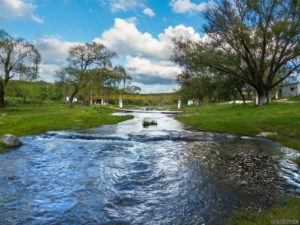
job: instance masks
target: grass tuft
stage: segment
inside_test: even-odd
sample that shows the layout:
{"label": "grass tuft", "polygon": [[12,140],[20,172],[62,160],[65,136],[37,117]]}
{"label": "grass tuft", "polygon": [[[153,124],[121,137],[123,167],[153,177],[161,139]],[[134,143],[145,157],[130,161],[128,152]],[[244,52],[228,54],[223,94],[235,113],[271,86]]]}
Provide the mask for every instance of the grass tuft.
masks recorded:
{"label": "grass tuft", "polygon": [[144,119],[143,122],[143,127],[156,126],[157,124],[158,123],[154,120],[148,119]]}

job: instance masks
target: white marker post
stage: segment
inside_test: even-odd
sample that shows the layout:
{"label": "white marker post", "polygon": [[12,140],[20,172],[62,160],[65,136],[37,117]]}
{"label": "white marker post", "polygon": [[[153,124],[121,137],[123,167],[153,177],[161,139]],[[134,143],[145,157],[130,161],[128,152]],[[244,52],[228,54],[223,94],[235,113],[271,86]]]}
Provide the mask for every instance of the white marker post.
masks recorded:
{"label": "white marker post", "polygon": [[181,109],[182,105],[182,102],[179,98],[178,103],[178,109]]}
{"label": "white marker post", "polygon": [[119,108],[123,108],[123,101],[120,97],[119,102]]}

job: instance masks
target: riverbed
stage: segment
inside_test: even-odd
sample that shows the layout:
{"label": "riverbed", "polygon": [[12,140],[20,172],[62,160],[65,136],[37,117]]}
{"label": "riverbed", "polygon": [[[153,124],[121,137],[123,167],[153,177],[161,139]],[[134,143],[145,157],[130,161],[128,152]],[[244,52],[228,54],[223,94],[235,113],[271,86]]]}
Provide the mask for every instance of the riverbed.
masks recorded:
{"label": "riverbed", "polygon": [[[217,224],[232,213],[237,207],[244,206],[250,208],[269,206],[276,202],[286,193],[300,194],[300,168],[291,160],[300,155],[296,151],[283,147],[277,143],[260,138],[242,137],[225,134],[219,134],[195,131],[179,122],[170,114],[155,112],[130,112],[135,118],[115,125],[109,125],[77,132],[71,131],[48,132],[38,135],[22,137],[23,146],[0,155],[0,224],[101,224]],[[146,117],[157,121],[157,126],[143,127],[142,122]],[[127,113],[117,113],[122,116]]]}

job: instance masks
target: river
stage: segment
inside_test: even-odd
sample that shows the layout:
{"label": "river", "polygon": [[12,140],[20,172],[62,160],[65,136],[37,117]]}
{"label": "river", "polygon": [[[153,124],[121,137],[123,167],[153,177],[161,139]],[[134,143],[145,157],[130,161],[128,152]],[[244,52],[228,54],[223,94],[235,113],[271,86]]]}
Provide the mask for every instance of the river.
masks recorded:
{"label": "river", "polygon": [[[263,139],[192,131],[176,120],[173,115],[151,112],[144,113],[134,112],[134,119],[114,125],[109,125],[77,132],[68,131],[48,132],[38,135],[22,137],[23,146],[0,155],[0,225],[23,224],[21,225],[44,224],[155,224],[217,224],[232,213],[238,206],[253,207],[259,205],[263,207],[273,204],[286,192],[300,195],[300,170],[291,160],[300,153]],[[146,117],[157,121],[157,126],[143,127],[142,122]]]}

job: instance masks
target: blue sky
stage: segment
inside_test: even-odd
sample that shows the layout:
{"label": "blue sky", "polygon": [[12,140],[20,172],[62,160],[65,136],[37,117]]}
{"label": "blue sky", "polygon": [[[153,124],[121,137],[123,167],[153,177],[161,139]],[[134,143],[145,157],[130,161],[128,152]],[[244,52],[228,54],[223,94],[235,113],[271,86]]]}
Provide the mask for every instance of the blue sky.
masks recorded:
{"label": "blue sky", "polygon": [[68,48],[76,44],[94,41],[100,42],[113,51],[117,52],[118,57],[114,59],[114,64],[122,64],[133,77],[133,84],[141,87],[143,93],[158,92],[168,92],[177,87],[176,76],[182,70],[169,59],[172,54],[172,38],[180,36],[197,40],[203,37],[201,30],[202,19],[201,13],[207,5],[207,1],[185,0],[0,0],[0,26],[13,36],[21,36],[33,42],[41,52],[43,59],[40,72],[40,79],[51,81],[55,80],[55,71],[65,64]]}

